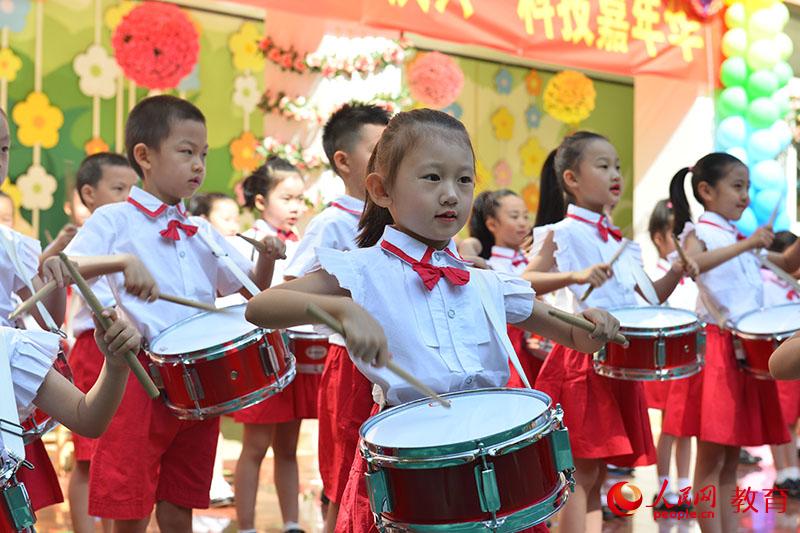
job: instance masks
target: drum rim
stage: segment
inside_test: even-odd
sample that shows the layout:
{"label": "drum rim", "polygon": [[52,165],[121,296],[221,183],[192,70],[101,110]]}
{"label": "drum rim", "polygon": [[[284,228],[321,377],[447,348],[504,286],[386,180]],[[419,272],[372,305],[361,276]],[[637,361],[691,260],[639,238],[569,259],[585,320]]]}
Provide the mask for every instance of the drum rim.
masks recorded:
{"label": "drum rim", "polygon": [[765,333],[759,333],[746,331],[739,328],[739,324],[745,319],[753,315],[769,310],[794,307],[800,307],[800,303],[788,303],[767,307],[763,307],[746,312],[737,320],[733,326],[732,332],[742,338],[758,340],[765,339],[784,339],[798,331],[800,328],[777,332]]}
{"label": "drum rim", "polygon": [[290,328],[285,329],[286,336],[290,339],[317,340],[324,340],[327,344],[329,336],[317,333],[311,332],[304,332],[300,331]]}
{"label": "drum rim", "polygon": [[673,326],[661,327],[639,327],[620,324],[620,331],[627,335],[638,336],[635,334],[649,334],[644,336],[650,336],[654,333],[665,337],[678,336],[703,329],[703,325],[698,315],[691,311],[684,309],[666,306],[649,306],[628,306],[609,308],[607,311],[614,316],[614,311],[643,310],[648,309],[661,311],[668,310],[672,312],[694,316],[694,320],[686,323]]}
{"label": "drum rim", "polygon": [[[479,446],[476,440],[469,440],[443,445],[404,447],[388,447],[369,442],[366,438],[366,433],[378,423],[398,412],[432,402],[428,397],[420,399],[387,409],[367,419],[359,429],[363,455],[374,455],[386,460],[398,459],[398,461],[418,459],[426,464],[425,468],[433,467],[428,463],[440,461],[448,462],[454,460],[461,462],[480,453],[487,448],[497,446],[527,433],[532,433],[540,437],[547,435],[546,430],[551,427],[554,420],[553,400],[546,393],[533,389],[495,387],[452,392],[440,395],[445,399],[470,394],[489,394],[499,392],[531,396],[543,401],[546,406],[545,410],[539,417],[528,420],[504,431],[482,438]],[[409,463],[408,468],[414,468]]]}
{"label": "drum rim", "polygon": [[656,369],[646,369],[626,368],[604,364],[598,361],[595,354],[593,362],[593,368],[596,374],[610,378],[628,381],[651,382],[659,382],[673,381],[690,377],[698,373],[703,370],[705,363],[704,356],[697,356],[695,360],[688,364],[675,367]]}

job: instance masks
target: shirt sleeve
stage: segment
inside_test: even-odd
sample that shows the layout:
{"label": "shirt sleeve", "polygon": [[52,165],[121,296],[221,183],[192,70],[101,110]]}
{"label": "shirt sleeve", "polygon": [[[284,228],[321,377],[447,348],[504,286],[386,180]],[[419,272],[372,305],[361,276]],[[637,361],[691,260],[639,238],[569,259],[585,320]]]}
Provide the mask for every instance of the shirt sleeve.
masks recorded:
{"label": "shirt sleeve", "polygon": [[355,252],[349,251],[343,251],[326,248],[317,248],[316,253],[321,265],[321,268],[336,278],[340,287],[349,291],[353,300],[357,302],[363,302],[363,282],[355,260]]}
{"label": "shirt sleeve", "polygon": [[1,332],[3,348],[8,351],[15,397],[18,411],[21,420],[29,416],[33,409],[33,402],[43,381],[60,349],[59,344],[60,337],[50,332],[31,330],[19,330],[3,327]]}
{"label": "shirt sleeve", "polygon": [[290,259],[284,271],[284,276],[295,277],[300,277],[320,268],[320,262],[317,256],[317,248],[325,248],[340,249],[335,229],[335,224],[333,220],[325,220],[319,216],[310,222],[293,255]]}
{"label": "shirt sleeve", "polygon": [[529,318],[533,311],[535,293],[529,282],[522,279],[517,276],[501,273],[496,273],[504,299],[506,317],[506,321],[511,324],[519,323]]}
{"label": "shirt sleeve", "polygon": [[111,245],[114,241],[116,237],[115,225],[111,216],[101,207],[92,214],[82,225],[64,251],[66,255],[81,256],[102,256],[111,254]]}
{"label": "shirt sleeve", "polygon": [[23,274],[27,279],[21,279],[18,272],[15,277],[14,290],[15,292],[27,287],[31,280],[37,275],[39,266],[39,261],[42,251],[39,241],[18,234],[15,240],[15,247],[18,259],[23,270]]}
{"label": "shirt sleeve", "polygon": [[[207,233],[217,246],[230,257],[230,258],[243,273],[249,278],[254,265],[240,253],[238,249],[207,222],[204,219],[201,223],[205,225]],[[242,283],[230,269],[225,264],[221,262],[217,271],[216,290],[223,296],[237,292],[242,288]],[[194,216],[193,221],[197,219]]]}

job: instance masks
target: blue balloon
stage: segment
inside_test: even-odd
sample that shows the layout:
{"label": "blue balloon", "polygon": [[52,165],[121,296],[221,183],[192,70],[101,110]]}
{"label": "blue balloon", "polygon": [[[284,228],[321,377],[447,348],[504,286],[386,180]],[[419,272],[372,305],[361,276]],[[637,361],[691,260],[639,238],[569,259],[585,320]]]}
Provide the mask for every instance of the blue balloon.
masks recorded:
{"label": "blue balloon", "polygon": [[789,217],[785,209],[779,213],[776,219],[774,226],[774,231],[791,231],[791,222]]}
{"label": "blue balloon", "polygon": [[759,224],[764,224],[768,221],[777,203],[782,200],[783,195],[781,191],[772,189],[764,189],[766,190],[759,191],[754,198],[751,198],[751,203],[750,208],[752,209]]}
{"label": "blue balloon", "polygon": [[775,158],[781,152],[781,145],[774,132],[769,129],[760,129],[752,132],[747,142],[747,149],[749,158],[751,164],[761,161]]}
{"label": "blue balloon", "polygon": [[739,146],[727,149],[726,152],[740,160],[743,164],[748,165],[749,158],[746,150],[743,146]]}
{"label": "blue balloon", "polygon": [[740,218],[736,223],[736,225],[740,232],[745,235],[748,236],[754,232],[758,227],[758,222],[755,215],[750,207],[745,209]]}
{"label": "blue balloon", "polygon": [[750,173],[751,184],[760,191],[771,189],[778,190],[782,195],[787,185],[783,167],[776,161],[771,159],[758,162],[752,166]]}
{"label": "blue balloon", "polygon": [[717,127],[716,137],[717,145],[720,150],[728,150],[735,147],[744,146],[747,138],[747,125],[745,119],[740,116],[731,116],[722,120]]}

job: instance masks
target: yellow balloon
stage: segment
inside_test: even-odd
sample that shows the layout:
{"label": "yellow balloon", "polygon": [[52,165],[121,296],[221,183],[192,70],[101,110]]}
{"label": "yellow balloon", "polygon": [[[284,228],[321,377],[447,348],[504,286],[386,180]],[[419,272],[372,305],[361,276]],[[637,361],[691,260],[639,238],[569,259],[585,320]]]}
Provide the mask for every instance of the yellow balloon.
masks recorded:
{"label": "yellow balloon", "polygon": [[744,28],[747,15],[744,3],[737,1],[732,3],[725,12],[725,23],[728,28]]}

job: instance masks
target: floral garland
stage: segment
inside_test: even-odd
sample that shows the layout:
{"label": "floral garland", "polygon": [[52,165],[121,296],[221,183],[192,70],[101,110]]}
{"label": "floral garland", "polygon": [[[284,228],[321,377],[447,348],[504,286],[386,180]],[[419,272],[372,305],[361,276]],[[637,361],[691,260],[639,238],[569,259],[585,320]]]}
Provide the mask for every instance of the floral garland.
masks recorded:
{"label": "floral garland", "polygon": [[327,78],[333,78],[343,76],[349,79],[355,74],[365,76],[381,72],[388,66],[402,66],[405,56],[405,50],[410,46],[410,42],[403,38],[394,41],[384,50],[371,53],[360,53],[353,57],[342,57],[314,52],[308,53],[300,53],[292,47],[284,48],[277,45],[268,35],[260,42],[259,47],[266,58],[284,71],[289,71],[302,74],[308,72],[318,73]]}
{"label": "floral garland", "polygon": [[256,150],[266,158],[275,156],[284,159],[297,167],[300,171],[311,171],[324,168],[326,165],[320,156],[309,149],[304,149],[300,146],[294,143],[283,143],[273,137],[267,136]]}
{"label": "floral garland", "polygon": [[[314,122],[319,125],[325,122],[328,118],[338,107],[328,114],[324,113],[316,106],[310,103],[306,97],[300,96],[293,98],[281,91],[274,94],[268,90],[263,94],[258,106],[265,114],[274,112],[289,120]],[[383,93],[377,94],[367,101],[361,102],[375,105],[385,108],[389,113],[393,114],[399,111],[405,106],[409,105],[411,101],[406,90],[396,94]]]}

